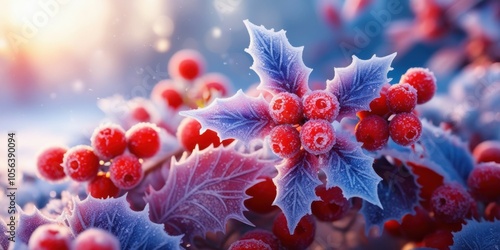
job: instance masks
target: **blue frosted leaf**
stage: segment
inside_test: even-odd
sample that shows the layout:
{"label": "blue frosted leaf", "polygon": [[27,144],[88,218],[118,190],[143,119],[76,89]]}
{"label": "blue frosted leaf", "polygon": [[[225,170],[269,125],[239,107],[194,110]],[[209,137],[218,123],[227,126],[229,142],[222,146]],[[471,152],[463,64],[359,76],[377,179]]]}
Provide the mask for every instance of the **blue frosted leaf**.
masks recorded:
{"label": "blue frosted leaf", "polygon": [[378,196],[384,209],[383,209],[363,200],[363,205],[361,210],[366,222],[366,233],[374,226],[379,227],[379,233],[381,233],[385,222],[389,220],[396,220],[401,221],[404,215],[412,213],[419,202],[419,192],[420,188],[416,181],[415,177],[406,166],[397,167],[388,162],[385,158],[383,158],[376,160],[373,166],[378,175],[384,179],[378,184]]}
{"label": "blue frosted leaf", "polygon": [[[9,227],[8,229],[5,222],[1,217],[0,220],[0,249],[8,249],[10,244],[9,237],[12,237],[9,231]],[[9,222],[10,224],[10,221]]]}
{"label": "blue frosted leaf", "polygon": [[190,242],[197,235],[204,237],[207,232],[224,231],[228,219],[235,219],[248,224],[252,224],[242,215],[245,210],[243,203],[247,196],[244,191],[257,182],[257,178],[263,173],[274,167],[274,161],[259,160],[255,155],[244,154],[237,152],[233,144],[227,147],[209,147],[201,151],[195,149],[189,157],[185,156],[177,162],[172,159],[170,172],[164,186],[159,190],[152,190],[145,198],[150,207],[150,216],[152,221],[165,224],[174,233],[185,234]]}
{"label": "blue frosted leaf", "polygon": [[465,143],[451,133],[433,125],[425,120],[422,123],[422,134],[417,147],[413,148],[399,146],[392,142],[389,143],[387,149],[382,150],[380,153],[397,158],[404,162],[411,162],[429,168],[444,177],[445,181],[450,182],[454,181],[465,185],[469,174],[472,170],[474,166],[474,161],[472,156]]}
{"label": "blue frosted leaf", "polygon": [[362,60],[354,56],[351,64],[344,68],[335,68],[335,77],[331,80],[327,81],[327,90],[333,93],[338,99],[340,106],[338,121],[345,117],[355,117],[357,111],[369,110],[369,103],[380,95],[380,91],[383,84],[388,83],[391,79],[386,78],[388,71],[392,70],[391,63],[397,53],[392,54],[384,57],[378,57],[374,56],[368,60]]}
{"label": "blue frosted leaf", "polygon": [[268,30],[261,26],[257,26],[246,20],[244,22],[250,35],[250,45],[245,51],[251,55],[254,61],[251,67],[260,77],[260,84],[257,89],[263,89],[275,94],[282,92],[296,93],[299,97],[309,91],[308,82],[309,75],[312,70],[303,63],[302,57],[303,47],[294,47],[289,43],[284,30],[275,32],[274,29]]}
{"label": "blue frosted leaf", "polygon": [[380,207],[382,207],[377,194],[377,185],[383,179],[377,175],[372,166],[374,159],[364,154],[360,146],[361,144],[355,141],[351,136],[344,132],[338,131],[336,143],[330,152],[321,157],[321,161],[322,169],[325,173],[327,178],[327,189],[336,186],[341,188],[346,198],[359,197]]}
{"label": "blue frosted leaf", "polygon": [[217,132],[221,139],[234,138],[248,143],[254,139],[259,138],[264,138],[270,131],[275,124],[269,114],[269,105],[261,95],[257,98],[249,97],[239,90],[234,96],[226,99],[217,99],[208,106],[200,109],[179,112],[181,115],[193,117],[199,121],[203,127],[200,132],[204,132],[207,128]]}
{"label": "blue frosted leaf", "polygon": [[468,220],[466,225],[463,226],[461,231],[455,232],[453,234],[453,239],[454,243],[451,247],[452,250],[457,249],[463,250],[488,249],[500,249],[500,221],[483,221],[479,222],[472,220]]}
{"label": "blue frosted leaf", "polygon": [[16,244],[18,242],[28,244],[29,239],[36,228],[45,224],[53,223],[57,223],[57,221],[44,216],[36,207],[34,212],[29,214],[25,212],[19,207],[17,207],[17,211],[19,211],[19,221],[17,225],[16,232]]}
{"label": "blue frosted leaf", "polygon": [[315,188],[322,183],[318,178],[317,173],[318,162],[316,157],[310,154],[304,152],[293,158],[284,159],[282,163],[277,166],[278,174],[273,180],[277,188],[277,195],[274,204],[280,207],[286,217],[289,231],[293,233],[301,218],[307,214],[311,214],[311,203],[316,200],[321,200],[315,193]]}
{"label": "blue frosted leaf", "polygon": [[89,195],[85,200],[80,201],[75,198],[74,203],[74,207],[70,215],[65,218],[66,223],[74,234],[77,235],[87,229],[93,227],[105,230],[111,233],[117,237],[120,243],[121,249],[182,249],[180,246],[181,236],[171,236],[166,233],[163,225],[154,223],[149,220],[148,209],[138,212],[131,210],[124,195],[118,198],[96,199]]}

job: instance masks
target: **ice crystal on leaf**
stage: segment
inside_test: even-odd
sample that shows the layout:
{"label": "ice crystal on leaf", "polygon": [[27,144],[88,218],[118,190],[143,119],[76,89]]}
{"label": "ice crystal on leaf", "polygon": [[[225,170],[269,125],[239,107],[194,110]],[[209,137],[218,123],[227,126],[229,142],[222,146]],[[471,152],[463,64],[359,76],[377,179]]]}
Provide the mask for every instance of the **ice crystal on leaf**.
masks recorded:
{"label": "ice crystal on leaf", "polygon": [[461,231],[453,233],[453,239],[454,243],[451,247],[452,250],[457,249],[463,250],[468,249],[472,250],[475,249],[498,249],[500,246],[500,239],[499,235],[500,231],[500,221],[497,220],[492,222],[490,221],[482,221],[480,222],[472,220],[467,220]]}
{"label": "ice crystal on leaf", "polygon": [[[281,208],[287,218],[288,229],[292,232],[301,218],[305,215],[311,213],[311,203],[318,199],[314,190],[320,183],[317,174],[321,170],[327,174],[327,187],[340,186],[346,198],[360,197],[380,207],[377,191],[377,186],[381,179],[372,168],[373,158],[365,155],[360,146],[352,136],[344,135],[342,131],[337,137],[337,142],[329,152],[319,155],[302,150],[299,156],[284,159],[282,164],[277,166],[280,175],[273,179],[279,192],[274,203]],[[250,45],[246,50],[254,60],[252,68],[260,78],[259,88],[270,92],[275,95],[284,92],[292,93],[300,97],[311,91],[308,86],[308,78],[311,71],[302,61],[302,47],[297,48],[290,45],[283,30],[276,32],[245,21],[250,37]],[[263,139],[268,136],[272,127],[276,125],[269,114],[269,103],[263,98],[249,98],[240,91],[234,96],[224,100],[219,100],[202,109],[182,112],[182,115],[190,116],[199,120],[204,130],[208,128],[216,131],[223,138],[237,138],[247,143],[253,139]],[[327,90],[336,96],[340,104],[340,115],[338,122],[344,117],[353,117],[356,112],[369,109],[369,102],[378,97],[382,85],[388,82],[387,74],[395,54],[384,57],[373,56],[370,60],[362,60],[355,57],[351,65],[342,69],[335,69],[336,75],[333,80],[327,82]]]}
{"label": "ice crystal on leaf", "polygon": [[70,215],[66,215],[65,221],[75,236],[89,228],[99,228],[108,231],[117,237],[120,242],[121,249],[181,249],[180,245],[181,237],[168,235],[164,230],[163,225],[153,223],[149,220],[147,208],[139,212],[133,211],[129,208],[129,204],[124,195],[119,198],[98,199],[88,196],[85,200],[81,201],[75,198],[74,203],[74,207]]}
{"label": "ice crystal on leaf", "polygon": [[184,156],[179,162],[172,159],[171,168],[165,185],[159,190],[152,190],[145,198],[150,207],[150,217],[153,222],[165,224],[175,234],[185,234],[190,241],[195,235],[205,236],[206,232],[224,231],[226,223],[229,219],[236,219],[247,224],[251,224],[243,215],[244,208],[243,201],[248,197],[244,191],[257,182],[259,176],[273,166],[274,161],[268,161],[260,160],[253,155],[248,155],[237,152],[232,146],[215,148],[209,147],[200,151],[196,148],[189,157]]}

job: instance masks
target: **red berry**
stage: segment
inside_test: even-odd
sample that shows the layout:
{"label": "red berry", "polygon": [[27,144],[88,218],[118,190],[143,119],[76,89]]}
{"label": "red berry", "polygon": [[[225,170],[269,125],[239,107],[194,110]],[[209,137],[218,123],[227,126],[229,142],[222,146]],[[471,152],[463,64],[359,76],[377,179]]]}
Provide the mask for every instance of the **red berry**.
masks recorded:
{"label": "red berry", "polygon": [[489,162],[487,163],[480,163],[473,169],[469,175],[467,183],[470,189],[473,196],[478,199],[482,201],[500,201],[500,163]]}
{"label": "red berry", "polygon": [[340,108],[339,103],[335,95],[327,91],[321,90],[317,90],[310,93],[303,97],[303,106],[304,114],[307,119],[323,119],[328,121],[333,122],[338,115]]}
{"label": "red berry", "polygon": [[279,250],[280,248],[280,243],[278,239],[271,232],[260,229],[257,229],[250,231],[241,236],[240,239],[241,240],[253,239],[261,241],[268,245],[271,249],[272,250]]}
{"label": "red berry", "polygon": [[182,96],[175,86],[175,83],[170,80],[163,80],[156,84],[151,93],[151,99],[158,103],[164,104],[165,106],[170,108],[175,109],[179,108],[184,102]]}
{"label": "red berry", "polygon": [[461,222],[466,216],[470,210],[472,197],[469,195],[463,187],[457,184],[445,184],[434,191],[431,198],[431,206],[435,216],[437,219],[446,223],[454,223]]}
{"label": "red berry", "polygon": [[368,150],[373,151],[378,150],[384,147],[387,143],[389,136],[389,126],[387,121],[381,117],[377,115],[369,115],[359,121],[355,128],[355,134],[357,141],[361,142],[363,143],[362,147]]}
{"label": "red berry", "polygon": [[149,123],[138,123],[130,128],[126,133],[126,136],[128,148],[131,153],[140,158],[148,158],[153,156],[159,151],[160,147],[160,130],[155,124]]}
{"label": "red berry", "polygon": [[293,94],[286,92],[281,92],[283,93],[276,94],[271,101],[269,105],[270,114],[274,121],[279,124],[296,124],[300,122],[303,118],[303,111],[301,102],[299,97]]}
{"label": "red berry", "polygon": [[477,162],[481,163],[482,162],[493,162],[500,163],[500,141],[496,141],[490,140],[492,141],[484,141],[479,144],[475,147],[473,151],[473,155],[477,161]]}
{"label": "red berry", "polygon": [[299,152],[301,146],[300,135],[296,128],[291,125],[281,125],[277,126],[271,130],[270,135],[270,143],[272,151],[277,155],[282,158],[290,158]]}
{"label": "red berry", "polygon": [[124,189],[129,189],[133,188],[139,184],[142,179],[144,174],[142,168],[142,164],[140,163],[138,158],[132,155],[122,155],[113,159],[113,161],[109,169],[111,181],[119,188]]}
{"label": "red berry", "polygon": [[436,80],[432,72],[425,68],[409,68],[405,74],[401,76],[400,83],[407,83],[414,87],[417,91],[417,103],[422,104],[430,100],[434,95],[436,91],[437,86],[436,85]]}
{"label": "red berry", "polygon": [[412,144],[419,140],[421,135],[422,129],[422,125],[418,117],[411,113],[401,113],[395,115],[390,122],[389,127],[389,133],[392,139],[398,144],[403,146],[407,146]]}
{"label": "red berry", "polygon": [[259,240],[252,239],[249,239],[245,240],[240,240],[236,241],[232,244],[230,246],[228,249],[229,250],[272,250],[270,246],[263,242]]}
{"label": "red berry", "polygon": [[390,220],[384,223],[384,230],[391,235],[395,237],[402,237],[401,227],[397,220]]}
{"label": "red berry", "polygon": [[485,209],[485,219],[490,221],[499,220],[500,220],[500,203],[497,203],[493,202],[489,204],[488,204],[486,208]]}
{"label": "red berry", "polygon": [[420,196],[422,199],[421,203],[424,208],[430,209],[430,200],[433,193],[437,188],[443,185],[444,177],[438,174],[427,167],[419,165],[409,162],[407,165],[411,167],[413,173],[417,176],[417,181],[421,186],[420,192]]}
{"label": "red berry", "polygon": [[290,250],[301,250],[305,249],[310,245],[311,245],[314,239],[316,228],[315,222],[312,216],[308,215],[304,216],[299,222],[292,235],[288,229],[286,217],[283,213],[280,213],[275,220],[273,224],[273,232],[280,241],[282,245],[286,247]]}
{"label": "red berry", "polygon": [[195,93],[196,98],[203,100],[206,104],[210,102],[214,99],[220,97],[225,97],[228,95],[230,84],[230,82],[228,78],[221,74],[215,73],[211,73],[203,76],[198,80],[197,87]]}
{"label": "red berry", "polygon": [[387,100],[386,98],[388,108],[391,112],[396,113],[410,112],[416,107],[417,103],[417,93],[416,89],[407,83],[397,84],[393,85],[388,89],[387,94]]}
{"label": "red berry", "polygon": [[42,178],[51,181],[57,181],[63,179],[66,175],[62,166],[64,154],[65,154],[68,148],[54,146],[56,147],[51,147],[43,150],[38,156],[37,161],[37,166],[38,172]]}
{"label": "red berry", "polygon": [[300,133],[300,138],[303,146],[305,150],[312,154],[318,155],[323,154],[327,152],[332,148],[336,141],[335,131],[331,123],[325,120],[308,120],[302,127]]}
{"label": "red berry", "polygon": [[434,230],[435,226],[434,220],[430,216],[428,211],[421,207],[416,207],[416,214],[412,215],[412,214],[405,215],[402,220],[401,226],[402,234],[407,238],[413,241],[421,241],[427,235]]}
{"label": "red berry", "polygon": [[89,228],[84,231],[77,236],[74,242],[74,246],[73,250],[120,250],[120,243],[115,235],[112,234],[107,231],[97,228]]}
{"label": "red berry", "polygon": [[327,190],[325,185],[321,185],[316,188],[315,192],[321,199],[321,201],[313,201],[311,206],[313,215],[317,218],[322,221],[332,222],[343,218],[348,211],[350,207],[350,202],[343,196],[342,191],[339,187],[333,187]]}
{"label": "red berry", "polygon": [[67,250],[71,249],[71,245],[72,237],[71,233],[68,228],[57,224],[45,224],[38,227],[31,235],[28,244],[29,250],[51,250],[55,249],[62,250]]}
{"label": "red berry", "polygon": [[423,243],[424,247],[427,247],[435,249],[449,249],[449,248],[453,243],[453,234],[448,230],[439,230],[428,235],[424,238]]}
{"label": "red berry", "polygon": [[370,102],[370,112],[377,115],[381,116],[385,116],[390,113],[389,108],[387,104],[387,92],[391,85],[387,83],[382,86],[380,93],[380,96],[374,99]]}
{"label": "red berry", "polygon": [[148,110],[143,106],[138,106],[134,108],[133,109],[131,113],[132,113],[132,118],[137,121],[142,122],[147,122],[151,121],[151,116]]}
{"label": "red berry", "polygon": [[277,192],[276,187],[274,183],[270,177],[264,177],[264,180],[255,184],[246,190],[246,194],[252,197],[248,198],[244,202],[245,207],[252,211],[257,213],[264,214],[268,213],[276,209],[277,207],[273,205]]}
{"label": "red berry", "polygon": [[124,129],[118,125],[114,124],[105,124],[95,129],[91,138],[91,144],[94,149],[95,154],[99,156],[102,160],[109,160],[123,153],[127,147],[127,144]]}
{"label": "red berry", "polygon": [[85,145],[80,145],[74,147],[70,149],[65,153],[62,165],[66,174],[71,178],[76,181],[81,182],[90,180],[94,178],[97,174],[100,168],[99,159],[93,151],[92,147]]}
{"label": "red berry", "polygon": [[186,50],[177,51],[168,62],[168,71],[172,78],[180,78],[191,81],[193,80],[202,74],[204,70],[205,64],[203,56],[197,51],[193,50]]}
{"label": "red berry", "polygon": [[235,139],[226,139],[221,142],[219,137],[215,131],[208,129],[200,135],[201,125],[197,120],[191,118],[184,118],[178,127],[176,135],[180,143],[186,151],[192,152],[197,144],[200,150],[204,149],[208,147],[213,144],[214,147],[218,147],[221,143],[225,146],[229,145]]}
{"label": "red berry", "polygon": [[101,173],[99,173],[95,178],[88,183],[87,190],[90,195],[95,198],[105,199],[109,197],[117,197],[119,193],[120,190],[112,181],[109,174]]}

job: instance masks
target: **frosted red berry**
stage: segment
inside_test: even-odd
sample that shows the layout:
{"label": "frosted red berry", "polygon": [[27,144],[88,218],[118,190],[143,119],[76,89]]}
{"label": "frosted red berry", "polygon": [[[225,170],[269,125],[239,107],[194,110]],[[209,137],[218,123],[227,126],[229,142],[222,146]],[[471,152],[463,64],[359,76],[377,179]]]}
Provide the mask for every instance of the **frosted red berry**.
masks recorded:
{"label": "frosted red berry", "polygon": [[120,243],[115,235],[112,234],[107,231],[97,228],[89,228],[84,231],[77,236],[74,242],[73,246],[73,250],[120,250]]}
{"label": "frosted red berry", "polygon": [[387,104],[387,92],[391,85],[389,83],[385,83],[382,87],[380,92],[380,96],[372,100],[369,105],[370,109],[370,113],[375,114],[381,116],[385,116],[389,114],[390,113],[389,108]]}
{"label": "frosted red berry", "polygon": [[434,230],[435,226],[435,222],[427,210],[419,206],[420,207],[416,207],[416,214],[408,214],[404,216],[402,220],[401,227],[402,235],[409,239],[413,241],[421,241],[427,235]]}
{"label": "frosted red berry", "polygon": [[453,243],[453,235],[451,231],[447,230],[439,230],[427,235],[422,242],[424,247],[426,247],[436,249],[449,249],[449,248]]}
{"label": "frosted red berry", "polygon": [[149,123],[138,123],[130,128],[126,133],[126,137],[127,143],[128,148],[131,153],[140,158],[148,158],[153,156],[159,151],[160,147],[160,130],[155,124]]}
{"label": "frosted red berry", "polygon": [[138,106],[134,108],[133,109],[131,113],[133,119],[140,122],[147,122],[151,121],[151,116],[148,110],[143,106]]}
{"label": "frosted red berry", "polygon": [[208,103],[214,99],[214,98],[225,97],[228,95],[229,91],[230,82],[228,78],[221,74],[215,73],[211,73],[203,76],[197,81],[197,87],[195,93],[196,98],[202,99],[205,103]]}
{"label": "frosted red berry", "polygon": [[163,80],[156,84],[151,93],[151,99],[158,103],[164,104],[164,106],[169,108],[176,109],[180,107],[184,103],[183,98],[181,94],[175,86],[174,82],[167,80]]}
{"label": "frosted red berry", "polygon": [[492,221],[496,220],[500,220],[500,203],[496,202],[490,202],[486,207],[484,212],[484,216],[486,220]]}
{"label": "frosted red berry", "polygon": [[71,148],[66,152],[64,156],[62,165],[66,174],[72,179],[79,182],[87,181],[92,179],[96,176],[98,172],[100,167],[99,158],[94,152],[92,147],[85,145],[80,145]]}
{"label": "frosted red berry", "polygon": [[500,201],[500,163],[490,162],[478,164],[471,172],[468,178],[467,183],[472,195],[477,199],[484,201]]}
{"label": "frosted red berry", "polygon": [[470,210],[471,206],[471,202],[472,198],[463,187],[458,184],[452,183],[454,184],[445,184],[434,191],[431,197],[431,206],[434,213],[436,219],[446,223],[457,223],[462,221],[466,216]]}
{"label": "frosted red berry", "polygon": [[277,194],[277,190],[275,185],[273,181],[270,177],[264,177],[263,180],[255,184],[246,190],[246,194],[252,197],[245,200],[244,203],[245,207],[252,211],[257,213],[264,214],[268,213],[276,209],[277,207],[273,205],[273,203]]}
{"label": "frosted red berry", "polygon": [[307,119],[323,119],[328,121],[333,122],[339,113],[340,107],[339,103],[335,95],[327,91],[321,90],[316,90],[304,96],[302,104],[303,105],[304,115]]}
{"label": "frosted red berry", "polygon": [[280,250],[280,243],[276,236],[274,236],[271,232],[260,229],[256,229],[246,233],[240,237],[240,240],[253,239],[261,241],[268,245],[271,249],[272,250]]}
{"label": "frosted red berry", "polygon": [[62,166],[64,155],[68,148],[55,146],[43,150],[37,157],[37,170],[41,177],[47,180],[52,181],[57,181],[63,179],[66,175]]}
{"label": "frosted red berry", "polygon": [[202,127],[200,123],[196,119],[190,118],[185,118],[180,124],[177,129],[176,136],[178,140],[185,150],[191,152],[198,145],[199,150],[205,149],[211,145],[217,147],[221,144],[225,146],[229,145],[235,139],[226,139],[221,142],[219,137],[215,131],[208,129],[200,134],[200,131]]}
{"label": "frosted red berry", "polygon": [[124,189],[130,189],[138,185],[142,179],[144,174],[142,168],[142,164],[140,163],[138,158],[132,155],[122,155],[113,159],[113,161],[109,169],[110,174],[110,178],[115,185],[119,188]]}
{"label": "frosted red berry", "polygon": [[407,83],[402,83],[400,84],[396,84],[391,86],[387,91],[387,97],[386,99],[389,110],[394,113],[399,113],[410,112],[416,107],[417,103],[417,92],[414,87]]}
{"label": "frosted red berry", "polygon": [[323,154],[329,151],[333,146],[336,142],[336,138],[335,131],[331,123],[325,120],[308,120],[302,127],[300,133],[300,137],[303,148],[310,153],[316,155]]}
{"label": "frosted red berry", "polygon": [[401,76],[400,83],[407,83],[414,87],[417,91],[417,103],[422,104],[429,101],[434,95],[437,89],[435,76],[431,71],[425,68],[409,68],[406,73]]}
{"label": "frosted red berry", "polygon": [[277,155],[282,158],[291,158],[299,152],[301,145],[300,135],[296,128],[291,125],[280,125],[273,128],[270,133],[270,145],[273,152]]}
{"label": "frosted red berry", "polygon": [[387,121],[383,118],[377,115],[368,115],[359,121],[355,128],[355,134],[357,141],[363,143],[362,147],[368,150],[373,151],[378,150],[382,148],[387,144],[389,136],[389,126]]}
{"label": "frosted red berry", "polygon": [[105,173],[99,173],[96,177],[89,182],[87,187],[87,191],[91,196],[95,198],[104,199],[112,197],[117,197],[120,191],[120,190],[113,182],[110,178],[110,175]]}
{"label": "frosted red berry", "polygon": [[422,130],[422,126],[421,122],[417,116],[411,113],[401,113],[395,115],[390,122],[389,127],[389,133],[393,141],[400,145],[405,146],[411,145],[420,139],[421,134]]}
{"label": "frosted red berry", "polygon": [[475,147],[473,151],[473,155],[477,162],[481,163],[482,162],[493,162],[500,163],[500,141],[492,140],[488,140],[490,141],[484,141],[479,144]]}
{"label": "frosted red berry", "polygon": [[276,218],[273,224],[273,231],[274,235],[278,238],[282,246],[283,246],[290,250],[301,250],[305,249],[313,243],[316,230],[315,222],[312,216],[308,215],[302,217],[294,231],[291,235],[288,229],[286,217],[282,212]]}
{"label": "frosted red berry", "polygon": [[187,49],[176,52],[168,62],[168,72],[172,78],[177,78],[186,80],[191,81],[200,76],[204,72],[205,64],[203,56],[199,52],[194,50],[189,50]]}
{"label": "frosted red berry", "polygon": [[240,240],[236,241],[233,244],[232,243],[228,249],[229,250],[272,250],[270,246],[263,242],[258,240],[252,239],[248,239],[244,240]]}
{"label": "frosted red berry", "polygon": [[327,190],[325,185],[321,185],[316,188],[316,193],[321,199],[321,201],[313,201],[311,207],[313,215],[317,218],[322,221],[332,222],[340,219],[344,217],[348,211],[350,207],[350,202],[343,196],[342,191],[339,187],[333,187]]}
{"label": "frosted red berry", "polygon": [[275,95],[270,102],[269,107],[269,111],[272,118],[276,123],[281,124],[296,124],[300,122],[303,118],[303,113],[302,104],[299,97],[293,94],[286,92],[282,92]]}
{"label": "frosted red berry", "polygon": [[121,126],[114,124],[103,124],[95,129],[91,137],[91,144],[93,148],[96,155],[103,160],[109,160],[119,155],[123,154],[127,147],[127,144],[125,135],[125,131]]}
{"label": "frosted red berry", "polygon": [[51,250],[55,249],[62,250],[67,250],[71,249],[72,239],[72,235],[68,228],[57,224],[44,224],[35,229],[31,235],[28,244],[29,250]]}

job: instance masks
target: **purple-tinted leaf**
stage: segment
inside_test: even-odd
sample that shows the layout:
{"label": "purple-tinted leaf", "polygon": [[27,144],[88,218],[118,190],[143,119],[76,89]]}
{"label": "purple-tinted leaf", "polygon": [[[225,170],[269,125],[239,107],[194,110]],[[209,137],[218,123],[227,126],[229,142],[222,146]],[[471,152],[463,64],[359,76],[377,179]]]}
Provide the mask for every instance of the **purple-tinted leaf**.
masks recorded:
{"label": "purple-tinted leaf", "polygon": [[339,121],[345,117],[355,117],[357,111],[369,110],[369,103],[374,99],[378,97],[383,84],[392,80],[387,78],[388,71],[392,70],[390,65],[397,53],[392,54],[384,57],[378,57],[374,56],[368,60],[362,60],[353,55],[353,62],[348,66],[344,68],[335,68],[335,77],[331,80],[327,81],[327,90],[333,93],[338,99],[340,106],[339,114],[337,120]]}
{"label": "purple-tinted leaf", "polygon": [[257,89],[266,90],[275,94],[282,92],[296,93],[299,97],[309,91],[308,82],[309,75],[312,70],[303,63],[302,57],[303,47],[294,47],[289,43],[284,30],[275,32],[274,29],[268,30],[261,26],[257,26],[246,20],[244,22],[250,35],[250,42],[249,46],[245,51],[251,55],[254,61],[251,67],[260,77],[260,84]]}
{"label": "purple-tinted leaf", "polygon": [[22,209],[18,207],[16,211],[19,211],[19,223],[15,226],[17,226],[16,233],[16,245],[18,241],[19,242],[27,244],[31,235],[35,230],[37,228],[42,225],[52,223],[57,223],[57,221],[44,216],[36,207],[34,213],[30,214],[25,213]]}
{"label": "purple-tinted leaf", "polygon": [[240,90],[232,97],[224,99],[217,99],[208,106],[200,109],[180,112],[181,115],[193,117],[199,121],[202,126],[201,133],[208,129],[215,130],[222,139],[233,138],[241,140],[247,143],[254,139],[263,138],[268,134],[274,125],[274,123],[269,113],[269,105],[261,95],[257,98],[249,97]]}
{"label": "purple-tinted leaf", "polygon": [[172,159],[171,169],[164,187],[157,191],[153,190],[145,198],[150,207],[150,217],[154,222],[163,223],[174,233],[186,235],[190,241],[195,235],[205,236],[206,232],[224,231],[226,223],[229,219],[236,219],[245,223],[251,224],[243,215],[244,208],[243,201],[248,197],[244,191],[257,182],[258,177],[269,168],[273,166],[273,161],[266,161],[260,160],[253,155],[248,155],[237,152],[232,146],[215,148],[209,147],[201,151],[196,148],[188,158],[183,157],[178,163]]}
{"label": "purple-tinted leaf", "polygon": [[180,244],[181,236],[169,236],[164,230],[164,226],[160,224],[156,224],[150,221],[147,209],[139,212],[133,211],[129,208],[129,205],[124,195],[118,198],[98,199],[88,196],[85,200],[80,201],[75,198],[74,205],[71,215],[65,217],[65,221],[74,234],[77,235],[87,229],[93,227],[105,230],[115,235],[119,240],[122,249],[181,249]]}
{"label": "purple-tinted leaf", "polygon": [[377,185],[383,179],[377,175],[372,166],[374,159],[364,154],[360,146],[361,144],[357,142],[346,133],[341,131],[337,131],[337,138],[336,143],[330,152],[320,157],[322,169],[325,173],[327,178],[326,188],[337,186],[341,188],[346,198],[359,197],[382,208],[377,192]]}
{"label": "purple-tinted leaf", "polygon": [[[10,231],[10,230],[6,225],[5,221],[4,220],[0,218],[0,249],[8,249],[11,241],[9,239],[10,237],[14,237],[15,231],[16,230]],[[11,223],[10,219],[9,222],[10,223]],[[11,235],[11,232],[14,232],[12,233]]]}
{"label": "purple-tinted leaf", "polygon": [[385,222],[389,220],[397,220],[400,222],[404,215],[412,213],[419,202],[419,193],[420,187],[416,182],[415,177],[406,166],[397,167],[388,162],[385,158],[383,158],[376,160],[373,166],[378,175],[384,179],[378,184],[378,196],[383,209],[368,202],[364,201],[361,211],[365,219],[366,225],[366,233],[374,226],[378,226],[379,232],[381,234]]}
{"label": "purple-tinted leaf", "polygon": [[492,222],[490,221],[483,221],[479,222],[472,220],[468,220],[466,225],[463,226],[461,231],[455,232],[453,234],[453,239],[454,243],[451,247],[452,250],[458,249],[462,250],[489,249],[499,249],[500,245],[500,221],[497,220]]}
{"label": "purple-tinted leaf", "polygon": [[274,204],[280,207],[286,217],[289,231],[293,233],[301,218],[307,214],[311,214],[311,203],[316,200],[321,200],[315,193],[315,188],[322,183],[318,178],[318,162],[317,157],[306,152],[302,152],[294,158],[284,159],[282,163],[277,166],[278,174],[273,180],[277,188],[277,195]]}

